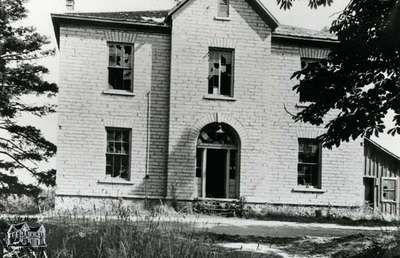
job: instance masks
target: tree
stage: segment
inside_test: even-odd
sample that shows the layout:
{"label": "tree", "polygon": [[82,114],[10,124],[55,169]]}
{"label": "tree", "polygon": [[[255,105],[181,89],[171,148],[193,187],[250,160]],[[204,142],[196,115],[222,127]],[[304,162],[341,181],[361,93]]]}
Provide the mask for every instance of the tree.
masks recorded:
{"label": "tree", "polygon": [[[319,7],[320,6],[327,6],[331,5],[333,2],[333,0],[309,0],[308,6],[315,9]],[[281,9],[290,9],[295,1],[296,0],[277,0],[277,2]]]}
{"label": "tree", "polygon": [[294,73],[293,77],[301,82],[293,88],[298,92],[313,92],[313,102],[294,116],[294,120],[317,125],[324,124],[327,130],[320,138],[325,147],[339,146],[341,142],[362,137],[378,136],[385,131],[384,119],[390,110],[395,114],[393,119],[394,127],[387,131],[392,135],[400,134],[400,29],[400,0],[358,0],[351,1],[345,10],[332,24],[330,31],[337,35],[339,42],[335,45],[327,59],[322,61],[311,64],[302,70]]}
{"label": "tree", "polygon": [[[40,170],[40,163],[47,161],[56,154],[56,146],[44,138],[39,129],[32,126],[24,126],[17,121],[22,114],[30,114],[40,117],[55,111],[55,106],[48,104],[34,105],[22,100],[27,96],[54,96],[58,90],[57,85],[44,80],[43,75],[48,73],[48,69],[35,63],[37,59],[54,54],[54,50],[45,50],[44,46],[50,42],[46,37],[37,33],[33,27],[17,26],[16,23],[26,17],[27,10],[24,6],[26,0],[0,0],[0,194],[16,194],[37,195],[40,191],[40,183],[52,187],[55,183],[55,170]],[[28,171],[36,180],[39,184],[25,184],[18,179],[18,174],[23,170]]]}

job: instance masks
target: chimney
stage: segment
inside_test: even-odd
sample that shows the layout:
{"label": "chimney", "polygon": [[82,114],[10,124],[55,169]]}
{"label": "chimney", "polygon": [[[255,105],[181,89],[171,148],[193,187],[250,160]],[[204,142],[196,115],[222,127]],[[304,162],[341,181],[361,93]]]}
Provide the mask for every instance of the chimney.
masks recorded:
{"label": "chimney", "polygon": [[75,0],[66,0],[66,7],[67,11],[71,11],[70,12],[74,11],[75,7]]}

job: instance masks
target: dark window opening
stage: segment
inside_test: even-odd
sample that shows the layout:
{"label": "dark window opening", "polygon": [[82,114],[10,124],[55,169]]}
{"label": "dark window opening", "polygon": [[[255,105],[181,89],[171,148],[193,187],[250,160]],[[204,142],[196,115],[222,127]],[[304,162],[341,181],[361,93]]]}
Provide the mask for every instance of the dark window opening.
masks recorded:
{"label": "dark window opening", "polygon": [[112,177],[119,177],[124,179],[129,180],[130,154],[130,129],[106,128],[107,138],[106,161],[106,175],[110,175]]}
{"label": "dark window opening", "polygon": [[227,96],[232,97],[233,95],[233,50],[221,50],[209,49],[209,65],[208,88],[208,93],[210,94]]}
{"label": "dark window opening", "polygon": [[[313,85],[306,84],[304,81],[300,82],[302,86],[300,91],[299,94],[299,101],[303,103],[306,102],[315,102],[317,97],[316,98],[315,92],[312,86]],[[307,68],[310,64],[315,63],[320,61],[318,59],[306,58],[301,58],[301,69],[303,70]]]}
{"label": "dark window opening", "polygon": [[108,77],[108,81],[111,89],[121,90],[132,91],[132,80],[133,76],[132,72],[133,62],[133,48],[131,45],[109,44],[109,58]]}
{"label": "dark window opening", "polygon": [[299,92],[299,101],[303,103],[306,102],[315,102],[317,99],[317,97],[313,88],[312,85],[307,84],[304,82],[300,82],[301,86],[302,86],[300,91]]}
{"label": "dark window opening", "polygon": [[320,178],[321,156],[321,144],[315,139],[310,139],[300,138],[299,141],[298,164],[298,185],[311,186],[315,188],[320,188]]}
{"label": "dark window opening", "polygon": [[374,207],[375,193],[375,178],[368,178],[364,177],[363,181],[364,189],[364,196],[365,204],[369,207]]}
{"label": "dark window opening", "polygon": [[229,17],[229,0],[219,0],[218,11],[218,17]]}

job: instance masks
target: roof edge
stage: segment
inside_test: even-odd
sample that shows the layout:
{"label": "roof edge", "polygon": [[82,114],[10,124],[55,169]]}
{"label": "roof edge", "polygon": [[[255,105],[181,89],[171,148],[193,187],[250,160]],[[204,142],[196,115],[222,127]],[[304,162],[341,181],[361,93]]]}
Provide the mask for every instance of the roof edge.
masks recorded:
{"label": "roof edge", "polygon": [[273,32],[272,34],[272,38],[289,40],[302,41],[315,42],[333,44],[338,44],[341,42],[338,40],[330,39],[326,38],[310,37],[306,36],[288,35],[276,33]]}
{"label": "roof edge", "polygon": [[160,24],[152,24],[136,22],[117,20],[115,19],[99,18],[87,16],[78,16],[66,14],[59,14],[51,13],[51,17],[58,47],[59,47],[60,25],[63,22],[92,22],[96,24],[109,26],[112,25],[118,25],[131,27],[142,28],[148,28],[160,30],[170,30],[170,26],[167,24],[162,25]]}
{"label": "roof edge", "polygon": [[252,6],[255,10],[271,28],[273,32],[280,24],[279,23],[279,22],[274,16],[265,6],[260,0],[245,0],[250,4],[248,5]]}
{"label": "roof edge", "polygon": [[169,12],[166,18],[166,20],[169,20],[175,12],[179,10],[182,6],[186,4],[189,0],[184,0],[180,2],[173,7]]}
{"label": "roof edge", "polygon": [[139,25],[141,26],[154,27],[169,28],[170,26],[166,24],[165,25],[159,24],[153,24],[137,22],[126,21],[108,18],[101,18],[89,16],[81,16],[65,14],[51,14],[52,19],[59,19],[87,21],[94,21],[107,23],[120,24]]}
{"label": "roof edge", "polygon": [[400,162],[400,157],[395,154],[386,148],[372,140],[368,138],[364,138],[365,141],[371,144],[384,152],[393,158]]}

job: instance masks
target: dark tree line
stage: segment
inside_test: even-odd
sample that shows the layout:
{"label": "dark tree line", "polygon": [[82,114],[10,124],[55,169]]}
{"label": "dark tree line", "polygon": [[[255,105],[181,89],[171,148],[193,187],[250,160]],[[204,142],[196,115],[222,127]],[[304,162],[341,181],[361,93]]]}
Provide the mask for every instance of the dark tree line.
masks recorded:
{"label": "dark tree line", "polygon": [[[0,195],[18,194],[37,195],[40,191],[40,184],[51,186],[55,184],[55,169],[44,171],[40,169],[40,163],[49,159],[56,154],[56,146],[44,138],[39,129],[32,126],[21,125],[17,119],[24,114],[30,114],[40,117],[56,111],[54,105],[42,104],[38,105],[26,103],[23,98],[27,96],[53,96],[58,92],[57,84],[50,83],[43,79],[43,75],[48,73],[48,69],[36,63],[38,59],[54,54],[54,50],[45,50],[44,46],[50,42],[46,37],[37,33],[34,27],[16,25],[18,21],[24,19],[27,14],[24,0],[0,0]],[[25,184],[19,180],[19,174],[23,170],[27,171],[37,180],[38,184]]]}

